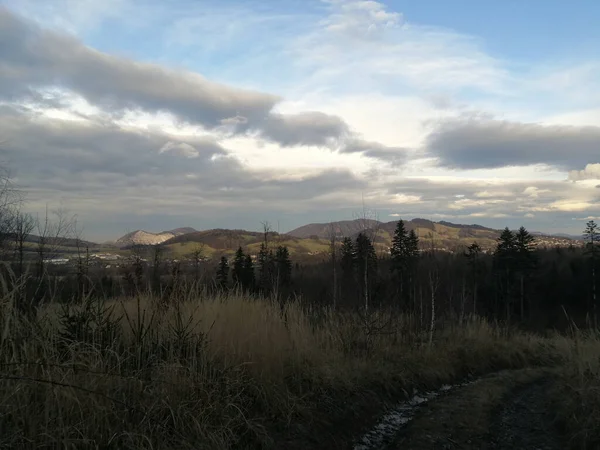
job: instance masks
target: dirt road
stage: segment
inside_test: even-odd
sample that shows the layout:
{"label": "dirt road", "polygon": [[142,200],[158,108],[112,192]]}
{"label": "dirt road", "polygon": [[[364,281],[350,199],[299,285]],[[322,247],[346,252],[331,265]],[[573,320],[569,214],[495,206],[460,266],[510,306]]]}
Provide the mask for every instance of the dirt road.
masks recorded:
{"label": "dirt road", "polygon": [[555,375],[552,371],[540,369],[501,372],[461,386],[448,387],[437,392],[421,394],[400,405],[378,424],[376,428],[360,439],[354,446],[354,450],[476,450],[558,450],[567,448],[555,426],[555,416],[548,393],[553,386]]}

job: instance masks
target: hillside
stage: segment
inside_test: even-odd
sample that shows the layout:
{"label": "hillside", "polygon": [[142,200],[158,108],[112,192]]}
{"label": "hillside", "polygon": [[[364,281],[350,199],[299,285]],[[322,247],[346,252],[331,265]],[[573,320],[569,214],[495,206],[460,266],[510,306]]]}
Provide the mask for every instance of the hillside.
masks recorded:
{"label": "hillside", "polygon": [[126,247],[136,245],[157,245],[169,240],[177,236],[183,235],[196,232],[196,230],[192,228],[187,227],[185,228],[178,228],[173,230],[165,231],[158,233],[153,233],[142,230],[137,230],[126,235],[118,239],[114,244],[118,247]]}
{"label": "hillside", "polygon": [[[417,218],[405,221],[407,230],[414,230],[419,237],[422,248],[432,248],[448,251],[459,251],[476,241],[485,250],[492,250],[495,246],[501,231],[477,225],[456,224],[444,221],[436,222],[425,219]],[[369,220],[370,227],[366,228],[372,234],[376,232],[375,241],[383,248],[390,246],[397,221],[382,222]],[[310,224],[291,231],[287,235],[298,237],[302,237],[309,233],[318,239],[328,239],[331,233],[332,224]],[[365,229],[364,222],[360,219],[352,221],[333,222],[333,226],[337,231],[337,237],[346,236],[353,238],[361,231]],[[581,241],[573,240],[563,236],[554,236],[539,234],[535,236],[537,244],[541,246],[558,246],[579,245]]]}
{"label": "hillside", "polygon": [[[197,231],[192,228],[180,228],[159,233],[151,233],[139,230],[122,237],[117,242],[118,247],[126,247],[134,245],[161,245],[173,258],[184,258],[198,251],[207,258],[223,255],[232,255],[240,246],[247,252],[257,254],[264,239],[264,233],[244,230],[216,229]],[[303,256],[307,257],[324,254],[329,251],[333,225],[338,241],[343,237],[355,238],[359,232],[366,229],[374,238],[378,253],[384,254],[388,251],[398,221],[385,222],[357,219],[331,223],[316,223],[303,226],[284,234],[270,232],[268,237],[273,246],[285,245],[296,258]],[[452,252],[461,251],[474,242],[478,243],[484,251],[490,251],[495,247],[500,231],[478,225],[455,224],[447,221],[435,222],[425,219],[418,218],[404,222],[408,230],[415,230],[420,239],[421,248]],[[573,240],[563,236],[551,236],[535,232],[536,243],[541,246],[558,246],[581,245],[581,241]]]}

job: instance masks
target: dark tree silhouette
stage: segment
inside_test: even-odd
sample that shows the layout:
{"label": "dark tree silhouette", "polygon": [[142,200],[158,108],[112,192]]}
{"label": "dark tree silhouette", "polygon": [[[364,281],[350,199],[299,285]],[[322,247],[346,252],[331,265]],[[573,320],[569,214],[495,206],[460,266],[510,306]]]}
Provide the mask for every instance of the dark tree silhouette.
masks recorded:
{"label": "dark tree silhouette", "polygon": [[226,289],[228,285],[229,275],[229,264],[227,258],[224,256],[222,256],[218,267],[216,276],[218,285],[222,289]]}
{"label": "dark tree silhouette", "polygon": [[241,246],[240,246],[236,252],[234,258],[232,274],[233,282],[237,285],[243,288],[244,287],[244,268],[245,256]]}
{"label": "dark tree silhouette", "polygon": [[365,233],[362,232],[357,235],[355,246],[356,250],[356,264],[361,295],[364,300],[364,306],[365,310],[368,310],[371,299],[372,288],[374,285],[377,272],[377,256],[372,241]]}
{"label": "dark tree silhouette", "polygon": [[[525,300],[527,288],[532,275],[536,267],[536,256],[534,252],[535,248],[535,238],[521,225],[515,236],[515,268],[519,278],[519,286],[520,314],[522,322],[525,317]],[[529,301],[529,310],[531,314],[531,304]]]}
{"label": "dark tree silhouette", "polygon": [[255,278],[254,265],[251,255],[249,254],[245,256],[243,268],[243,274],[242,283],[245,289],[250,292],[254,291],[256,282]]}
{"label": "dark tree silhouette", "polygon": [[498,289],[502,296],[502,301],[504,305],[506,313],[506,321],[510,323],[511,313],[511,309],[513,305],[513,300],[512,298],[515,273],[516,269],[517,249],[517,243],[515,235],[507,226],[502,232],[498,239],[498,243],[494,255],[494,267],[499,285]]}
{"label": "dark tree silhouette", "polygon": [[594,320],[594,324],[597,328],[597,285],[598,263],[600,259],[600,231],[598,226],[594,220],[590,220],[586,225],[583,235],[586,242],[586,247],[585,254],[589,257],[591,269],[591,289],[592,293],[591,297],[592,309],[591,307]]}

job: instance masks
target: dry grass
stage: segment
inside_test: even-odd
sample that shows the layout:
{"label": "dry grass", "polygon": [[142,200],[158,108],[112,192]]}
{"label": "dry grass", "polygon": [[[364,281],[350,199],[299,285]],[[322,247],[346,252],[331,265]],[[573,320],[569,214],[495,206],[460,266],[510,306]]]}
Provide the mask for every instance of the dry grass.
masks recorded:
{"label": "dry grass", "polygon": [[561,421],[570,440],[571,447],[584,450],[600,448],[600,331],[582,331],[574,328],[570,339],[564,339],[563,345],[566,358],[561,385],[557,389],[554,396]]}
{"label": "dry grass", "polygon": [[179,449],[260,448],[281,447],[283,435],[299,442],[316,435],[343,418],[364,393],[374,393],[370,399],[396,395],[417,385],[431,387],[474,373],[555,363],[557,354],[572,351],[568,345],[561,347],[561,341],[520,333],[508,333],[478,318],[471,318],[461,326],[445,325],[436,335],[433,347],[428,347],[426,336],[407,331],[413,328],[411,318],[380,311],[366,318],[355,314],[335,314],[330,311],[307,310],[292,301],[283,312],[277,302],[244,297],[234,293],[177,302],[167,308],[148,296],[107,303],[92,302],[66,309],[54,304],[43,307],[34,323],[26,321],[14,312],[14,296],[6,291],[0,311],[0,448],[38,447],[73,448],[144,448]]}

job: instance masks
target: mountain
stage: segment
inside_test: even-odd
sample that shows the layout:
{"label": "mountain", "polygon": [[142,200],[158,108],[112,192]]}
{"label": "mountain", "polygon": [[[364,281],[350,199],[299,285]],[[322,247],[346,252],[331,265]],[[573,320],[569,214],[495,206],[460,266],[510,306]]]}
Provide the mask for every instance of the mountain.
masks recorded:
{"label": "mountain", "polygon": [[[240,245],[246,253],[257,254],[264,239],[264,233],[255,231],[220,229],[200,231],[189,228],[179,228],[159,233],[151,233],[141,230],[125,235],[117,241],[117,246],[126,247],[136,245],[161,245],[173,258],[185,258],[200,251],[204,257],[210,258],[233,254]],[[372,220],[355,219],[331,223],[315,223],[302,226],[285,234],[270,232],[268,238],[271,246],[286,245],[294,258],[326,255],[330,248],[330,239],[333,227],[338,240],[342,237],[354,238],[365,229],[374,239],[378,252],[383,254],[388,252],[398,220],[387,222]],[[470,225],[450,223],[446,221],[436,222],[421,218],[405,221],[405,225],[408,230],[414,230],[420,239],[421,248],[453,252],[462,252],[466,247],[474,242],[478,243],[483,250],[489,251],[495,248],[501,231],[474,224]],[[534,232],[537,245],[542,247],[582,245],[582,241],[570,239],[564,236],[543,234]]]}
{"label": "mountain", "polygon": [[196,232],[196,230],[192,228],[187,227],[185,228],[179,228],[172,230],[155,233],[147,232],[143,230],[137,230],[119,238],[115,243],[116,246],[121,247],[126,247],[136,245],[158,245],[175,237]]}
{"label": "mountain", "polygon": [[[57,245],[61,247],[70,248],[78,248],[85,249],[86,247],[91,249],[99,246],[99,244],[93,242],[71,238],[48,238],[48,242],[50,246]],[[38,244],[40,241],[40,237],[36,235],[29,235],[24,241],[33,244]]]}
{"label": "mountain", "polygon": [[[422,248],[432,248],[449,251],[458,251],[474,242],[478,243],[484,250],[491,250],[495,248],[500,231],[478,225],[471,225],[455,224],[447,221],[435,222],[426,219],[416,218],[412,220],[404,220],[407,231],[414,230],[419,237]],[[296,237],[305,237],[309,235],[315,238],[328,239],[332,225],[337,231],[338,236],[345,236],[353,238],[362,230],[367,230],[372,234],[376,234],[375,241],[383,249],[389,247],[398,221],[382,222],[373,220],[368,222],[359,220],[336,222],[332,224],[309,224],[288,232],[288,235]],[[573,240],[563,236],[540,234],[535,237],[539,246],[559,246],[578,245],[579,241]]]}
{"label": "mountain", "polygon": [[189,227],[183,227],[181,228],[177,228],[172,230],[164,231],[158,234],[172,234],[175,236],[177,236],[192,233],[197,232],[197,230],[193,228]]}
{"label": "mountain", "polygon": [[359,233],[362,229],[375,227],[376,225],[382,223],[375,220],[365,219],[367,220],[358,219],[354,220],[348,220],[331,223],[315,223],[302,226],[287,233],[288,236],[299,238],[311,238],[311,237],[328,238],[331,234],[331,228],[333,224],[337,236],[351,236]]}

